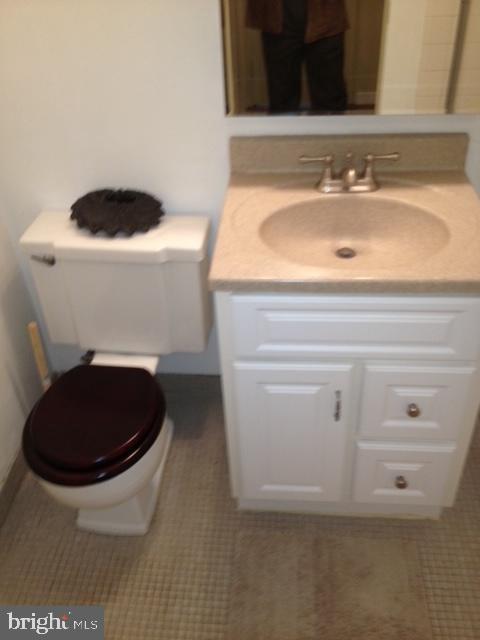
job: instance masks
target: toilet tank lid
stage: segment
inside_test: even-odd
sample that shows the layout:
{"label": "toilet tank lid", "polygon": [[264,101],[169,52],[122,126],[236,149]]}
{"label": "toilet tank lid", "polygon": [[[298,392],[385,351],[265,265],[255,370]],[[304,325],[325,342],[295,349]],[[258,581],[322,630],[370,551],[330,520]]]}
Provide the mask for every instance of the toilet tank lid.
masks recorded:
{"label": "toilet tank lid", "polygon": [[74,221],[70,220],[70,212],[57,212],[45,211],[40,214],[22,235],[20,242],[25,251],[47,253],[64,260],[92,260],[110,262],[160,263],[169,261],[198,262],[206,256],[210,219],[203,216],[164,216],[158,226],[145,233],[136,233],[130,237],[118,237],[111,238],[104,235],[93,235],[87,230],[79,229]]}

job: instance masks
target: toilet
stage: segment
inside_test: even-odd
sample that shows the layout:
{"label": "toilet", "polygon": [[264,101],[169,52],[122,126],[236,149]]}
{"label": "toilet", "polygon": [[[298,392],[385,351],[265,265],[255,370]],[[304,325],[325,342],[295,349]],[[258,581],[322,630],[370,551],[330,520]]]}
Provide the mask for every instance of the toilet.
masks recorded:
{"label": "toilet", "polygon": [[114,535],[141,535],[147,532],[155,509],[162,475],[173,432],[173,425],[168,415],[163,391],[154,376],[161,356],[177,352],[202,352],[206,346],[211,325],[211,307],[207,287],[209,219],[203,217],[165,216],[158,227],[129,237],[103,237],[78,228],[66,212],[42,212],[23,235],[20,244],[29,257],[32,277],[51,343],[78,346],[86,352],[86,363],[79,364],[60,376],[32,409],[23,431],[23,451],[28,465],[46,492],[59,502],[78,510],[77,524],[81,529]]}

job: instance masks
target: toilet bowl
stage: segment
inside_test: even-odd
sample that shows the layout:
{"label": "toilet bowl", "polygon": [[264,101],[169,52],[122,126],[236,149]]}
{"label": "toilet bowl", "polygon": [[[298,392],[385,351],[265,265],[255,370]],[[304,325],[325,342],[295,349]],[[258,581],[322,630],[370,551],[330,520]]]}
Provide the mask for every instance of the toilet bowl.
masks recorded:
{"label": "toilet bowl", "polygon": [[23,436],[23,450],[27,463],[46,491],[59,502],[79,510],[77,523],[80,528],[111,534],[141,534],[147,531],[154,511],[160,480],[172,435],[172,423],[167,417],[163,392],[152,374],[144,368],[135,367],[82,365],[70,370],[58,379],[34,407],[25,425]]}

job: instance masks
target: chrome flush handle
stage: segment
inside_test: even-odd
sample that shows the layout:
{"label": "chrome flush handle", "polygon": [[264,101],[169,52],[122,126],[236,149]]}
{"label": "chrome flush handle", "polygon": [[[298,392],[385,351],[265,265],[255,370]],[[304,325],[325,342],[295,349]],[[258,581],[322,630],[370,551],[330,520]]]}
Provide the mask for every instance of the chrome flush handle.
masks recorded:
{"label": "chrome flush handle", "polygon": [[56,260],[54,256],[52,255],[32,255],[29,257],[33,260],[41,263],[51,267],[55,265],[56,264]]}

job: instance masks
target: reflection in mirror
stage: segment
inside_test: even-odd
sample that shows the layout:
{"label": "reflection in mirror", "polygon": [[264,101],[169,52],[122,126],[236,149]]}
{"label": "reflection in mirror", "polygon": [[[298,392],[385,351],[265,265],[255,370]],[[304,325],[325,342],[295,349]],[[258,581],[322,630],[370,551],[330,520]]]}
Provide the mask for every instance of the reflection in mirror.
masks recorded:
{"label": "reflection in mirror", "polygon": [[[222,0],[227,101],[229,115],[308,114],[431,114],[480,112],[480,0]],[[345,29],[343,10],[347,13],[349,28]]]}

